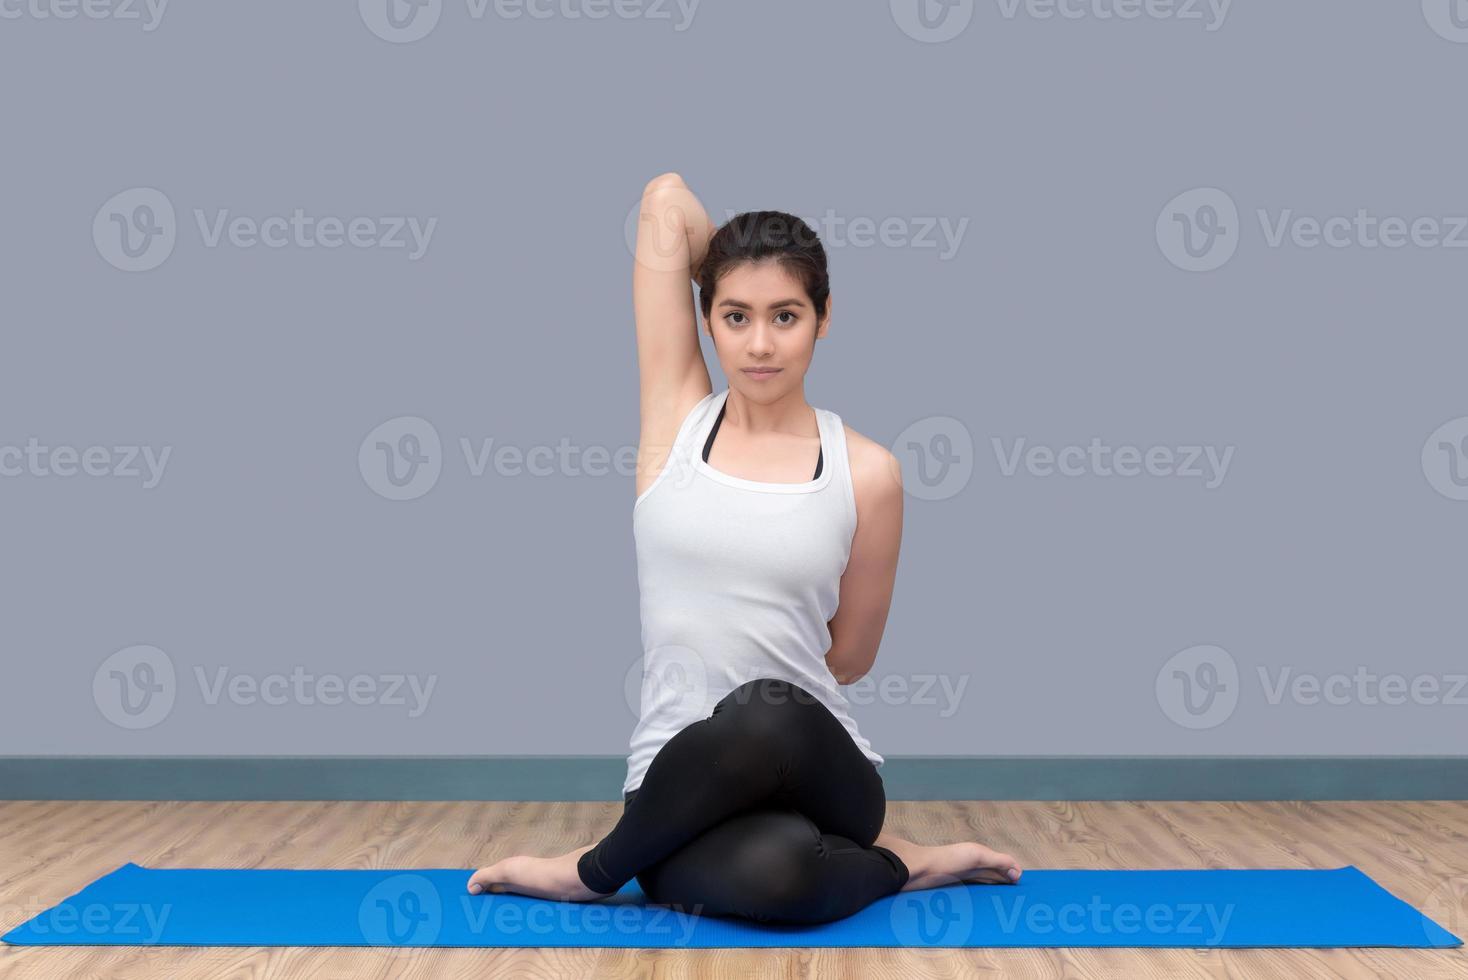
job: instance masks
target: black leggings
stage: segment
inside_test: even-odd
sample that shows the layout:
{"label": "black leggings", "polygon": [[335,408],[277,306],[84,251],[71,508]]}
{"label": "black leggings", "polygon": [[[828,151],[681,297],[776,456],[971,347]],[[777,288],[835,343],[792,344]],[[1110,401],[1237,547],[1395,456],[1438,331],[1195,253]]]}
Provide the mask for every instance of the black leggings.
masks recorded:
{"label": "black leggings", "polygon": [[819,923],[847,917],[879,898],[902,890],[910,872],[894,852],[873,844],[884,823],[886,799],[881,777],[835,716],[806,690],[785,680],[761,678],[743,684],[720,700],[709,717],[691,724],[667,741],[652,760],[638,789],[626,793],[623,813],[611,832],[578,860],[579,878],[595,892],[613,894],[635,876],[650,902],[695,914],[731,915],[772,923]]}

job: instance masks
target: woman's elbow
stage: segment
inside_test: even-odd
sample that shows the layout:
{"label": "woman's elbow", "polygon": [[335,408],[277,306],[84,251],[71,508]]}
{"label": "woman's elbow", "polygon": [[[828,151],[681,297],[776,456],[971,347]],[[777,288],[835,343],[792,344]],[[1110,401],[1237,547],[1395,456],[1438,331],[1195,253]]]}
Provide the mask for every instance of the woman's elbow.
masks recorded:
{"label": "woman's elbow", "polygon": [[861,680],[870,670],[874,658],[865,659],[865,663],[859,662],[848,655],[843,656],[833,651],[826,656],[826,663],[838,685],[847,686]]}

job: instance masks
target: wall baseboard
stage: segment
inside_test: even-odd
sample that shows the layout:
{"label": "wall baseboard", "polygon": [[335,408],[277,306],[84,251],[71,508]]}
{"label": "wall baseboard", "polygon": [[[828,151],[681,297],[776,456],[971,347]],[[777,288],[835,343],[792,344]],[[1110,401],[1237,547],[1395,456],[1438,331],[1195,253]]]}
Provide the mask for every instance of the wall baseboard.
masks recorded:
{"label": "wall baseboard", "polygon": [[[619,801],[627,764],[624,756],[439,756],[417,757],[317,756],[176,756],[164,757],[0,756],[0,800],[352,800]],[[1468,756],[889,756],[880,770],[890,800],[1468,800]]]}

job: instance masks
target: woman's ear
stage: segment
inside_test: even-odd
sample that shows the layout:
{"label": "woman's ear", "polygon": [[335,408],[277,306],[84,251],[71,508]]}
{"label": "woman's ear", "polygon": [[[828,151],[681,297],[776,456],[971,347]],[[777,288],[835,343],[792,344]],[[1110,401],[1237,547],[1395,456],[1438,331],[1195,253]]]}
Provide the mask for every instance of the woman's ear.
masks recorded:
{"label": "woman's ear", "polygon": [[833,297],[828,295],[825,305],[824,312],[820,318],[815,336],[818,339],[825,337],[829,327],[833,302]]}

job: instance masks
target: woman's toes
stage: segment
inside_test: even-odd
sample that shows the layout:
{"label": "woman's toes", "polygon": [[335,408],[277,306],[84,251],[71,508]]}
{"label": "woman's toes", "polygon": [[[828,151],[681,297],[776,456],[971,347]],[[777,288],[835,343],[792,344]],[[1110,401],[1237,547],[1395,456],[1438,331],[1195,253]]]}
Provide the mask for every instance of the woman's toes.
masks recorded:
{"label": "woman's toes", "polygon": [[1022,872],[1014,858],[1010,855],[995,851],[983,845],[976,844],[975,859],[973,873],[963,880],[985,883],[1015,883],[1019,881]]}
{"label": "woman's toes", "polygon": [[499,882],[503,879],[499,873],[501,861],[479,869],[470,877],[468,884],[468,893],[475,895],[485,892],[497,892],[500,888]]}

